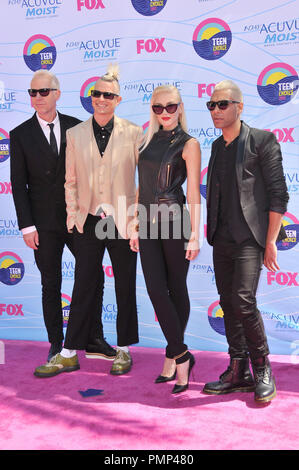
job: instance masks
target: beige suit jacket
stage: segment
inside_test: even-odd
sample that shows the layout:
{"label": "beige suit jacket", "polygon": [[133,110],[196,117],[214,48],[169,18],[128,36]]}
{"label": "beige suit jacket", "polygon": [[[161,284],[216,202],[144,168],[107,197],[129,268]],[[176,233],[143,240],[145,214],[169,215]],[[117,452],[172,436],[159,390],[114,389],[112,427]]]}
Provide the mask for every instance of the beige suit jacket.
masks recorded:
{"label": "beige suit jacket", "polygon": [[[135,176],[138,159],[138,151],[143,135],[142,128],[124,119],[114,116],[114,127],[103,157],[105,164],[105,176],[101,193],[101,206],[107,214],[113,216],[117,229],[123,238],[130,238],[130,228],[134,214],[134,207],[136,191]],[[67,227],[70,232],[75,225],[77,230],[82,233],[84,224],[90,209],[92,197],[93,184],[92,155],[101,158],[93,131],[92,116],[86,121],[81,123],[67,131],[66,166],[66,175],[65,190],[67,214]]]}

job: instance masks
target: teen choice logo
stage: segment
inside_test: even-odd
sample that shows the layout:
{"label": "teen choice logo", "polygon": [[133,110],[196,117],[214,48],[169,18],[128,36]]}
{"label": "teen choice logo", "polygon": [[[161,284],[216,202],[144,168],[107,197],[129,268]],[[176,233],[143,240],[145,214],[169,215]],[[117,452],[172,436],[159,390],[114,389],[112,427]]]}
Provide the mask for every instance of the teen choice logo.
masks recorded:
{"label": "teen choice logo", "polygon": [[94,110],[92,104],[91,94],[91,90],[94,89],[95,84],[100,77],[92,77],[87,80],[84,83],[81,88],[80,93],[80,97],[81,103],[85,110],[91,114],[93,114]]}
{"label": "teen choice logo", "polygon": [[200,184],[200,193],[206,200],[207,188],[207,175],[208,167],[204,168],[201,173]]}
{"label": "teen choice logo", "polygon": [[273,63],[265,68],[258,77],[257,85],[257,89],[260,96],[266,103],[273,105],[281,105],[289,102],[297,93],[299,84],[298,75],[293,67],[285,63]]}
{"label": "teen choice logo", "polygon": [[23,278],[25,270],[24,265],[20,257],[16,254],[8,251],[0,253],[0,281],[6,285],[15,285],[19,283]]}
{"label": "teen choice logo", "polygon": [[67,327],[69,316],[71,300],[71,296],[70,298],[67,294],[61,294],[62,313],[63,317],[63,327]]}
{"label": "teen choice logo", "polygon": [[136,11],[141,14],[145,16],[152,16],[158,14],[165,6],[167,2],[167,0],[131,0],[133,6]]}
{"label": "teen choice logo", "polygon": [[196,28],[193,35],[193,46],[197,54],[204,59],[209,60],[215,60],[224,56],[230,48],[232,39],[232,34],[228,25],[223,20],[216,18],[209,18],[199,24]]}
{"label": "teen choice logo", "polygon": [[215,302],[211,304],[208,310],[208,318],[210,325],[214,331],[215,330],[218,333],[225,336],[224,315],[223,311],[220,306],[219,301],[215,301]]}
{"label": "teen choice logo", "polygon": [[277,249],[280,250],[288,250],[294,247],[298,243],[299,239],[299,220],[293,215],[287,212],[286,212],[283,217],[282,223],[286,232],[287,236],[287,238],[278,242],[277,243]]}
{"label": "teen choice logo", "polygon": [[4,162],[5,161],[9,158],[10,154],[10,144],[9,135],[6,131],[1,128],[0,129],[0,163]]}
{"label": "teen choice logo", "polygon": [[23,52],[24,59],[26,64],[32,71],[36,71],[42,69],[48,70],[52,68],[56,60],[56,48],[53,42],[50,38],[46,36],[41,34],[37,34],[29,38],[25,44]]}

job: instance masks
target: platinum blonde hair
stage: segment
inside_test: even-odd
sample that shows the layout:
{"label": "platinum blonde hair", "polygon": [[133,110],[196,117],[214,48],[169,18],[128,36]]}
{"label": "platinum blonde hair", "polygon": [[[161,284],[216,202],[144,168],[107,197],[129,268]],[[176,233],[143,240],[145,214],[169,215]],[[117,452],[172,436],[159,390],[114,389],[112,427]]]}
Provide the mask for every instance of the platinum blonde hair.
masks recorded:
{"label": "platinum blonde hair", "polygon": [[[149,125],[144,137],[142,145],[140,151],[144,150],[148,145],[153,136],[159,129],[160,125],[155,114],[152,109],[152,105],[155,104],[158,95],[164,93],[172,93],[175,97],[174,99],[176,103],[180,103],[182,104],[182,100],[181,95],[179,91],[175,86],[171,85],[162,85],[156,88],[155,88],[152,94],[150,105],[150,116]],[[179,123],[184,131],[187,132],[187,122],[184,107],[182,106],[181,111],[179,115]]]}
{"label": "platinum blonde hair", "polygon": [[60,90],[60,84],[58,78],[52,73],[47,70],[44,70],[42,69],[35,72],[31,80],[31,84],[35,78],[45,78],[49,80],[50,86],[59,90]]}
{"label": "platinum blonde hair", "polygon": [[216,84],[214,91],[226,90],[230,90],[232,95],[232,98],[243,103],[243,96],[241,91],[239,87],[233,81],[229,80],[224,80]]}
{"label": "platinum blonde hair", "polygon": [[109,64],[108,67],[107,72],[102,76],[98,79],[97,83],[101,81],[103,81],[113,83],[115,92],[119,95],[120,94],[119,75],[119,66],[116,64]]}

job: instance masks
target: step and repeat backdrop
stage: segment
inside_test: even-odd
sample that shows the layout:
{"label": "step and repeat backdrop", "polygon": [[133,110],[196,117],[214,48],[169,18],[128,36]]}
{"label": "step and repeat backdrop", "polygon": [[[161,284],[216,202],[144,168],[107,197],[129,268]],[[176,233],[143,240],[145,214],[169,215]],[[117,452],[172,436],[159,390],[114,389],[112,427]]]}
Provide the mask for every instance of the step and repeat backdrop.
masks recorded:
{"label": "step and repeat backdrop", "polygon": [[[243,91],[245,104],[243,118],[250,126],[266,129],[275,134],[282,147],[284,171],[290,197],[288,210],[283,219],[288,238],[278,245],[280,270],[275,273],[263,269],[258,292],[258,302],[264,321],[272,353],[299,355],[299,204],[298,105],[299,33],[298,4],[296,0],[250,0],[125,0],[2,0],[1,5],[0,79],[0,339],[47,340],[42,314],[40,276],[31,250],[25,246],[18,228],[11,190],[9,131],[33,114],[27,90],[33,73],[40,68],[50,70],[60,79],[62,94],[57,107],[62,112],[87,121],[92,112],[90,92],[97,78],[105,72],[109,63],[116,62],[120,65],[122,102],[117,109],[117,114],[146,128],[148,123],[150,98],[155,87],[167,83],[174,84],[182,94],[188,121],[189,133],[199,141],[202,151],[201,193],[202,197],[201,251],[197,259],[190,264],[188,282],[191,304],[191,313],[185,340],[191,349],[227,351],[223,317],[215,284],[211,247],[207,243],[205,235],[206,211],[206,172],[212,143],[222,132],[214,127],[205,103],[210,99],[215,83],[223,79],[233,79]],[[146,292],[141,266],[138,259],[137,281],[140,345],[148,347],[165,347],[165,342]],[[110,344],[116,344],[115,324],[117,309],[114,292],[114,279],[110,259],[106,253],[101,269],[105,271],[105,289],[102,313],[105,335]],[[64,320],[67,325],[73,285],[75,260],[65,248],[62,264],[63,281],[61,302]]]}

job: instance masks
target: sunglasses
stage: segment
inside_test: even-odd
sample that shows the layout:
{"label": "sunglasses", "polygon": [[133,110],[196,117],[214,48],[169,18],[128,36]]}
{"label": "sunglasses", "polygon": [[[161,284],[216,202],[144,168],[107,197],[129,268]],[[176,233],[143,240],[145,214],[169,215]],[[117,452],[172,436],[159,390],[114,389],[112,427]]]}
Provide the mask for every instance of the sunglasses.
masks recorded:
{"label": "sunglasses", "polygon": [[164,109],[170,114],[174,114],[177,110],[178,107],[180,103],[176,104],[170,104],[164,107],[165,106],[159,105],[154,105],[153,104],[152,109],[155,114],[159,115],[163,113]]}
{"label": "sunglasses", "polygon": [[45,97],[49,95],[50,91],[55,91],[58,89],[50,88],[43,88],[39,89],[28,89],[28,94],[29,92],[30,97],[36,97],[38,92],[42,97]]}
{"label": "sunglasses", "polygon": [[218,101],[208,101],[206,104],[207,107],[209,111],[213,111],[216,107],[216,104],[220,110],[226,110],[230,103],[240,103],[239,101],[229,100],[220,100]]}
{"label": "sunglasses", "polygon": [[115,97],[120,96],[116,94],[111,92],[104,92],[97,90],[93,90],[95,89],[91,90],[91,96],[95,97],[93,98],[99,98],[102,94],[103,96],[103,98],[109,100],[113,100],[114,98]]}

